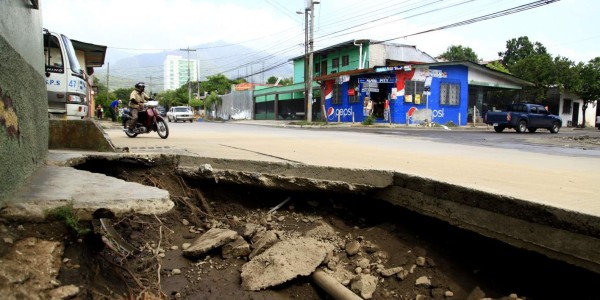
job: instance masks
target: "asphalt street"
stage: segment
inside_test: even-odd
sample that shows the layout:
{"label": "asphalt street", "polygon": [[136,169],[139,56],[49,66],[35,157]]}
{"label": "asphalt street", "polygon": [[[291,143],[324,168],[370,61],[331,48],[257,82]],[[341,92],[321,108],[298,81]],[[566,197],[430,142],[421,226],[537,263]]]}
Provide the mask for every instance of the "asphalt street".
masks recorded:
{"label": "asphalt street", "polygon": [[364,169],[390,170],[440,181],[592,215],[600,217],[600,187],[597,183],[600,166],[600,149],[596,147],[571,147],[569,143],[571,134],[597,137],[599,133],[591,129],[580,132],[564,129],[556,135],[541,131],[534,134],[518,134],[508,131],[500,135],[484,128],[472,130],[458,129],[423,129],[407,128],[394,130],[379,128],[365,130],[340,126],[332,128],[300,128],[279,122],[263,122],[249,121],[220,123],[208,122],[180,123],[168,123],[170,131],[168,139],[162,140],[156,133],[142,134],[135,138],[127,138],[117,124],[104,125],[106,132],[116,147],[127,148],[131,153],[167,152],[218,158],[301,163],[311,165]]}

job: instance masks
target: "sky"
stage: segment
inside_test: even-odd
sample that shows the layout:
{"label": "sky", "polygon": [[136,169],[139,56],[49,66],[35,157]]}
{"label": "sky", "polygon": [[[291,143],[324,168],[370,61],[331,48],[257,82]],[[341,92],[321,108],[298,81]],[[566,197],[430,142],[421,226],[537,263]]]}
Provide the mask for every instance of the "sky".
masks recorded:
{"label": "sky", "polygon": [[[414,34],[536,2],[531,0],[322,0],[314,6],[314,46],[316,50],[338,43],[355,39],[388,40],[392,43],[413,45],[434,57],[439,55],[452,45],[468,46],[483,60],[498,60],[498,52],[506,50],[506,41],[526,35],[530,41],[542,43],[553,56],[561,55],[575,62],[587,62],[600,54],[600,0],[562,0],[528,10],[462,26],[415,35]],[[304,54],[305,15],[306,0],[58,0],[40,0],[44,27],[83,42],[107,46],[107,52],[119,50],[137,54],[185,48],[191,46],[222,42],[229,44],[239,44],[260,51],[265,55],[274,54],[292,58]],[[232,57],[223,57],[223,62],[231,63]],[[200,54],[206,49],[198,48]]]}

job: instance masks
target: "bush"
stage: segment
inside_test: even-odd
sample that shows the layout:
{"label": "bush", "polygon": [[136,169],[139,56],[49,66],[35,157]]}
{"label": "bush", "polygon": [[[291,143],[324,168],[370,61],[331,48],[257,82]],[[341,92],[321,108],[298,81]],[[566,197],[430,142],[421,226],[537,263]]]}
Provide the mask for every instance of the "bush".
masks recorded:
{"label": "bush", "polygon": [[362,125],[372,125],[374,124],[376,120],[375,116],[371,115],[370,115],[362,121]]}
{"label": "bush", "polygon": [[448,127],[457,127],[457,125],[452,121],[448,121],[445,125]]}

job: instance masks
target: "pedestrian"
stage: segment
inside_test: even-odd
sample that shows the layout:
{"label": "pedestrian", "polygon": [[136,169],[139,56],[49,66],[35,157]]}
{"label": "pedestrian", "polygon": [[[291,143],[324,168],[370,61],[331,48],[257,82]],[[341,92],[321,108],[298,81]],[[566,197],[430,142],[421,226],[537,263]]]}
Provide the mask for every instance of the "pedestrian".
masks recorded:
{"label": "pedestrian", "polygon": [[101,105],[98,105],[96,108],[96,116],[98,119],[102,119],[103,110]]}
{"label": "pedestrian", "polygon": [[118,112],[120,104],[121,106],[122,100],[120,99],[118,99],[111,102],[109,109],[111,114],[112,122],[116,122],[117,120]]}
{"label": "pedestrian", "polygon": [[128,122],[128,127],[123,130],[133,135],[135,127],[137,123],[139,109],[143,109],[145,101],[151,99],[144,93],[145,85],[142,81],[135,84],[134,89],[130,95],[129,106],[131,115],[131,119]]}

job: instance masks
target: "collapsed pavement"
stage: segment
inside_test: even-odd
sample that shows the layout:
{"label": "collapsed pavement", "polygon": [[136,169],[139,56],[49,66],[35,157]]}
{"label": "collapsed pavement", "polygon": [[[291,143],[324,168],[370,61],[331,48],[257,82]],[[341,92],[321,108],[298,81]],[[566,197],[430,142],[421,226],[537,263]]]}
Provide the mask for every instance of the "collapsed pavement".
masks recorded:
{"label": "collapsed pavement", "polygon": [[[117,163],[152,167],[158,165],[171,165],[176,173],[192,180],[205,180],[223,183],[231,183],[270,188],[282,187],[294,191],[333,191],[370,195],[424,214],[436,217],[461,227],[522,247],[529,249],[597,271],[597,258],[590,254],[597,244],[596,237],[598,233],[597,220],[591,217],[553,208],[536,206],[519,200],[467,189],[425,179],[392,172],[314,167],[303,165],[236,161],[182,156],[109,154],[75,156],[54,164],[59,168],[69,168],[75,166],[92,169]],[[340,283],[352,287],[363,297],[368,297],[375,284],[388,273],[400,280],[416,268],[411,265],[403,266],[372,266],[372,260],[352,262],[353,270],[336,275],[338,268],[328,260],[323,269],[327,272],[335,271],[332,275]],[[37,202],[38,208],[22,206],[18,214],[14,214],[14,207],[5,208],[2,213],[4,218],[25,218],[28,209],[38,217],[44,210],[39,208],[52,202]],[[90,217],[95,209],[101,207],[111,209],[110,201],[96,207],[79,200],[83,197],[63,197],[79,207],[83,217]],[[265,250],[283,241],[281,234],[270,231],[267,242],[250,240],[251,244]],[[334,243],[335,249],[344,249],[346,256],[351,257],[356,250],[360,240],[349,240],[344,243]],[[570,245],[548,244],[544,237],[550,232],[561,235],[560,241],[577,239]],[[231,256],[244,257],[246,246],[236,237],[237,246],[226,242],[219,247],[242,250],[241,254],[227,254]],[[415,278],[415,285],[428,285],[429,278]],[[435,290],[430,293],[441,294],[453,293],[450,289],[442,291],[434,284]],[[246,258],[250,261],[261,255],[253,249]],[[529,230],[528,235],[514,234],[515,228]],[[125,214],[133,211],[114,209],[117,214]],[[497,222],[498,218],[507,218],[509,223]],[[43,183],[37,191],[43,194]],[[157,214],[156,210],[147,210],[151,214]],[[124,204],[115,202],[116,207]],[[46,170],[60,170],[50,167]],[[84,173],[76,173],[80,178]],[[118,200],[128,200],[117,196]],[[305,276],[306,270],[299,274]]]}

